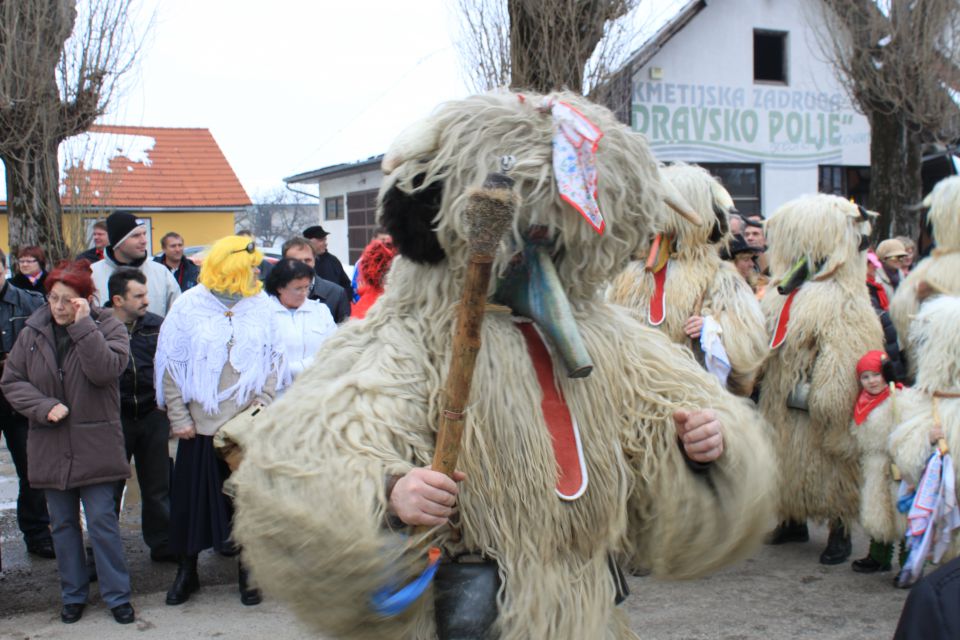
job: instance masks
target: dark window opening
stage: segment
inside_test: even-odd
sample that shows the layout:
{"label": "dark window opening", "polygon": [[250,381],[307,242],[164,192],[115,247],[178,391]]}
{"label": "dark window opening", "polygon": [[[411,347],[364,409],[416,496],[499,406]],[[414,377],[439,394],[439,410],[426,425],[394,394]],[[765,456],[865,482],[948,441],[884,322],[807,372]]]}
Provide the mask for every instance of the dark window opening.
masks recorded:
{"label": "dark window opening", "polygon": [[820,165],[818,169],[818,192],[832,194],[849,199],[869,209],[869,197],[870,171],[869,167],[856,166]]}
{"label": "dark window opening", "polygon": [[762,215],[761,204],[761,177],[759,164],[719,163],[697,163],[718,179],[734,200],[735,207],[741,216]]}
{"label": "dark window opening", "polygon": [[349,254],[349,264],[356,264],[365,247],[373,238],[378,225],[376,219],[378,189],[347,193],[348,244]]}
{"label": "dark window opening", "polygon": [[344,216],[344,201],[343,196],[337,196],[324,199],[324,219],[328,221],[333,220],[343,220]]}
{"label": "dark window opening", "polygon": [[786,52],[787,32],[775,32],[754,30],[754,81],[773,82],[787,83],[787,72],[786,68],[787,58]]}

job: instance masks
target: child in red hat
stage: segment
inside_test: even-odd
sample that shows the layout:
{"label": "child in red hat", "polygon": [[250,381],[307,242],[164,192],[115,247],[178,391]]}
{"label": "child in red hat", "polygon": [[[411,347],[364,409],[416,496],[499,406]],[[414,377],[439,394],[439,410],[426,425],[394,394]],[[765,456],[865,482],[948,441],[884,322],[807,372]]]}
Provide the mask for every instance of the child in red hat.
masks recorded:
{"label": "child in red hat", "polygon": [[855,572],[868,573],[890,570],[894,542],[902,539],[906,524],[903,516],[896,508],[900,476],[890,457],[887,442],[890,434],[898,422],[895,391],[903,387],[892,382],[883,370],[890,359],[884,351],[874,350],[864,355],[857,363],[856,372],[861,388],[855,404],[852,429],[860,447],[862,474],[860,520],[865,530],[871,535],[870,552],[866,557],[854,561],[851,566]]}

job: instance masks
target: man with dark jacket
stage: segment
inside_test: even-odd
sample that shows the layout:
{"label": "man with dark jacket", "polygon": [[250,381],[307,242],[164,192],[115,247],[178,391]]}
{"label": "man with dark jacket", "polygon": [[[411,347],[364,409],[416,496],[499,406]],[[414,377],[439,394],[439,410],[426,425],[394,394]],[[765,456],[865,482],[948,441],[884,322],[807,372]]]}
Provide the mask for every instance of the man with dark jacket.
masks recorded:
{"label": "man with dark jacket", "polygon": [[[109,277],[108,288],[114,316],[126,326],[130,343],[130,359],[120,379],[121,422],[124,436],[127,460],[135,459],[142,504],[142,533],[145,543],[151,548],[151,558],[155,561],[172,561],[176,558],[168,551],[169,507],[169,460],[168,443],[170,427],[166,414],[157,407],[154,383],[154,360],[158,337],[163,318],[148,311],[147,279],[139,269],[119,268]],[[125,481],[120,481],[117,486],[116,500],[118,509]]]}
{"label": "man with dark jacket", "polygon": [[[341,323],[350,317],[350,300],[342,287],[315,275],[308,298],[324,303],[328,307],[336,323]],[[285,242],[282,248],[282,257],[300,261],[315,269],[314,253],[310,242],[305,238],[295,236]]]}
{"label": "man with dark jacket", "polygon": [[200,269],[192,260],[185,258],[183,254],[184,246],[184,241],[181,235],[171,231],[164,235],[160,242],[163,254],[153,259],[169,269],[180,288],[181,292],[188,290],[198,283]]}
{"label": "man with dark jacket", "polygon": [[319,277],[342,287],[349,300],[353,294],[350,278],[346,274],[338,258],[327,250],[327,238],[329,234],[319,225],[313,225],[304,230],[303,235],[310,243],[315,257],[315,272]]}
{"label": "man with dark jacket", "polygon": [[960,635],[960,558],[956,558],[943,565],[914,585],[906,601],[893,640],[956,640]]}
{"label": "man with dark jacket", "polygon": [[109,243],[106,221],[101,220],[94,223],[92,233],[94,246],[86,251],[77,256],[77,259],[86,259],[92,264],[104,259],[105,250]]}
{"label": "man with dark jacket", "polygon": [[[17,523],[23,535],[29,553],[44,558],[54,558],[55,554],[49,526],[50,521],[43,490],[31,488],[27,474],[27,450],[28,420],[12,408],[0,391],[0,427],[15,466],[19,481],[19,490],[17,502]],[[0,374],[3,364],[27,318],[45,303],[41,294],[20,289],[6,281],[5,254],[0,250],[0,329]]]}

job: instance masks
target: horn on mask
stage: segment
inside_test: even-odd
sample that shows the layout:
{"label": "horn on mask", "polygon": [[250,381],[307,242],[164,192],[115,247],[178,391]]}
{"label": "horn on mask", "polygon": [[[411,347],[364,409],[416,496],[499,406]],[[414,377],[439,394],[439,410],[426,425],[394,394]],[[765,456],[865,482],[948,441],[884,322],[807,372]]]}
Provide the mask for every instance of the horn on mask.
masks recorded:
{"label": "horn on mask", "polygon": [[666,179],[662,179],[661,183],[664,189],[663,202],[690,223],[696,225],[702,225],[702,220],[672,183]]}

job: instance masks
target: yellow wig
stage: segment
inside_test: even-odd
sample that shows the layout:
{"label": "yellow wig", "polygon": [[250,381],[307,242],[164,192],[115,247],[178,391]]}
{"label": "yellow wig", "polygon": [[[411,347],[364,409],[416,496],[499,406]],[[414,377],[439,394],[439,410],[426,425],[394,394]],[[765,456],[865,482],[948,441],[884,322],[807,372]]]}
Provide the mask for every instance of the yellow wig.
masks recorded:
{"label": "yellow wig", "polygon": [[261,291],[262,284],[252,271],[262,263],[263,255],[255,246],[250,237],[232,235],[222,238],[213,245],[203,262],[198,280],[210,290],[245,297],[253,296]]}

